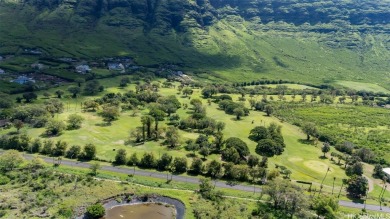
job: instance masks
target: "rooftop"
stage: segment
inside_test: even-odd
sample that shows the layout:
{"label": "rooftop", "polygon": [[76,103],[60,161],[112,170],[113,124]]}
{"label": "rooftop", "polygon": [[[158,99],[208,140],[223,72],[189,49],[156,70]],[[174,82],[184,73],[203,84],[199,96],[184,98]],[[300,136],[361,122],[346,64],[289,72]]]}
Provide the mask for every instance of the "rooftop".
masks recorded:
{"label": "rooftop", "polygon": [[389,175],[390,175],[390,168],[383,168],[383,172],[384,172]]}

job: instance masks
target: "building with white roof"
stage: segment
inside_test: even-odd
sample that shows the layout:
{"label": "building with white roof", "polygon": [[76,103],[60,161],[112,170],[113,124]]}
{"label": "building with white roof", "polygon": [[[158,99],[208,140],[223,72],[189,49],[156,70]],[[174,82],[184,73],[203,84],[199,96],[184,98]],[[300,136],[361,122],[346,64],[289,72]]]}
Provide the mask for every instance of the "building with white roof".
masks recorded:
{"label": "building with white roof", "polygon": [[390,168],[383,168],[383,171],[390,180]]}

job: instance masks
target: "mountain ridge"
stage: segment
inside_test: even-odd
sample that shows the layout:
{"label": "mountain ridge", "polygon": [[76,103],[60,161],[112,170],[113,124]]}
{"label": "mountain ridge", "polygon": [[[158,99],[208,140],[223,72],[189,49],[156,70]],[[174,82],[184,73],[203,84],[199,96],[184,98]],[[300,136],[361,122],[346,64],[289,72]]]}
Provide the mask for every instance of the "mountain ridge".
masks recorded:
{"label": "mountain ridge", "polygon": [[318,83],[337,80],[360,81],[380,84],[385,87],[390,88],[390,82],[388,70],[390,66],[390,1],[320,1],[270,0],[266,1],[252,0],[245,1],[227,0],[145,0],[27,0],[23,1],[3,0],[0,4],[0,19],[4,21],[0,23],[0,54],[14,54],[22,48],[39,48],[51,56],[58,57],[69,56],[89,59],[108,56],[131,56],[142,65],[157,65],[167,63],[174,63],[195,71],[208,72],[210,79],[230,80],[237,81],[244,76],[250,80],[257,78],[286,79],[306,82],[310,80]]}

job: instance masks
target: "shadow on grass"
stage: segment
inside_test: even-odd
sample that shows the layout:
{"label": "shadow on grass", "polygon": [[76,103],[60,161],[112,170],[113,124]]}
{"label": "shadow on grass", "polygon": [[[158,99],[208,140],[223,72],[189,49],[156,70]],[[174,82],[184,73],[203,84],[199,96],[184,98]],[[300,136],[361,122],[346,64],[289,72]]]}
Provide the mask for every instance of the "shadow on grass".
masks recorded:
{"label": "shadow on grass", "polygon": [[300,139],[298,139],[298,142],[302,144],[310,145],[314,145],[314,140]]}
{"label": "shadow on grass", "polygon": [[94,125],[101,127],[106,127],[111,126],[111,123],[97,123]]}
{"label": "shadow on grass", "polygon": [[329,159],[325,156],[322,155],[318,157],[318,158],[322,160]]}

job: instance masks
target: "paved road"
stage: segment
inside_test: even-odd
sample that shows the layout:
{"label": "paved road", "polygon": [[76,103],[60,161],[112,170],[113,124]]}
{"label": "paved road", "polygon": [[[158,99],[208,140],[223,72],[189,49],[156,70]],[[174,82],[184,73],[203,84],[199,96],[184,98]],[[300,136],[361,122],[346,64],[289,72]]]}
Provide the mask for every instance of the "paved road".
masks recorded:
{"label": "paved road", "polygon": [[[229,185],[225,182],[217,181],[216,183],[216,187],[221,188],[235,189],[236,190],[254,192],[254,186],[238,185]],[[135,175],[145,176],[162,179],[166,179],[167,177],[166,173],[155,172],[144,170],[135,169]],[[101,169],[106,171],[117,172],[115,173],[133,174],[133,170],[128,168],[109,166],[103,165]],[[172,180],[180,182],[184,182],[196,184],[199,184],[199,179],[195,177],[183,176],[173,175]],[[82,168],[89,168],[91,164],[81,162],[66,160],[62,160],[61,165],[72,166]],[[365,208],[368,210],[382,212],[385,214],[390,214],[390,207],[374,205],[367,204]],[[360,209],[364,209],[364,204],[356,203],[348,201],[338,201],[341,206]],[[53,163],[53,159],[48,157],[41,157],[45,162],[49,163]],[[24,154],[25,159],[32,159],[33,155]],[[261,188],[256,187],[256,192],[260,192]]]}

